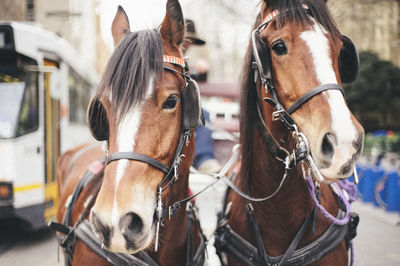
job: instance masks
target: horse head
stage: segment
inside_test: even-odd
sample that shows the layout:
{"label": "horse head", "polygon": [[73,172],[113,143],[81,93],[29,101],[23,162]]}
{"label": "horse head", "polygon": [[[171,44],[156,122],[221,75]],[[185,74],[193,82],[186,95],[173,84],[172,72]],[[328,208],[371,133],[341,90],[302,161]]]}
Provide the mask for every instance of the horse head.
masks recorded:
{"label": "horse head", "polygon": [[[271,100],[273,106],[263,103],[264,120],[269,124],[275,125],[271,115],[276,109],[276,104],[280,104],[292,117],[298,128],[308,139],[310,154],[318,168],[324,177],[323,181],[329,183],[341,178],[347,178],[352,174],[356,160],[360,157],[363,148],[364,130],[346,105],[341,84],[354,81],[358,74],[359,61],[355,47],[350,39],[340,34],[336,27],[324,1],[282,1],[264,0],[257,25],[258,27],[253,34],[253,49],[254,57],[259,57],[258,67],[261,71],[260,75],[264,78],[267,89],[260,92],[261,96],[271,98],[271,90],[276,92],[276,98]],[[274,134],[281,135],[279,131]]]}
{"label": "horse head", "polygon": [[[88,110],[88,122],[92,133],[97,140],[107,140],[109,154],[102,185],[90,215],[90,221],[95,234],[109,250],[116,252],[135,253],[149,247],[154,239],[156,219],[155,211],[157,204],[159,190],[165,190],[162,200],[165,204],[175,199],[172,192],[181,193],[177,196],[187,195],[187,179],[194,144],[183,145],[187,140],[182,141],[182,132],[188,132],[196,126],[199,120],[200,107],[197,88],[186,75],[184,62],[179,48],[184,38],[184,20],[178,0],[168,0],[165,17],[159,30],[148,30],[131,32],[128,19],[123,9],[119,7],[112,25],[112,32],[115,48],[101,81],[98,93],[92,101]],[[179,176],[173,174],[176,166],[180,166]],[[180,165],[182,148],[186,157]],[[179,185],[167,186],[175,181]]]}

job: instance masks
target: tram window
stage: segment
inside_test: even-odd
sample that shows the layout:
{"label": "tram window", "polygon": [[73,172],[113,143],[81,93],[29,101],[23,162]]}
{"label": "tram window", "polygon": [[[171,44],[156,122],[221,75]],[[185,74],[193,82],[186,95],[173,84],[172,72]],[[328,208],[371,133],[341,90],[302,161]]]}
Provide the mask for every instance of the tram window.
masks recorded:
{"label": "tram window", "polygon": [[21,74],[14,75],[12,74],[0,73],[0,138],[10,138],[15,137],[16,128],[18,120],[18,116],[22,100],[24,93],[24,89],[25,85],[23,75]]}
{"label": "tram window", "polygon": [[38,77],[37,73],[28,73],[26,80],[26,87],[23,100],[20,111],[18,128],[17,131],[18,136],[20,136],[28,133],[37,130],[39,124],[38,101]]}
{"label": "tram window", "polygon": [[4,32],[0,32],[0,48],[4,48],[5,46],[5,33]]}
{"label": "tram window", "polygon": [[86,112],[90,97],[90,85],[82,78],[71,69],[70,68],[69,83],[69,102],[70,108],[69,117],[71,122],[76,122],[82,124],[86,124]]}

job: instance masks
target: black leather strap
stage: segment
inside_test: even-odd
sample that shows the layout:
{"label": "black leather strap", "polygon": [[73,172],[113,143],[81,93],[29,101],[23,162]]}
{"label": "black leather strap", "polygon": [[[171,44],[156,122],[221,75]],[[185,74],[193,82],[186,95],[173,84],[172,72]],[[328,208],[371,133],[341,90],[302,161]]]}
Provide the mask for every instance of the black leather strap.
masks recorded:
{"label": "black leather strap", "polygon": [[283,161],[289,153],[286,149],[282,147],[272,134],[263,117],[262,111],[263,113],[262,106],[259,100],[257,100],[256,104],[258,117],[256,125],[258,127],[256,127],[263,141],[271,152],[275,158],[279,159],[279,160]]}
{"label": "black leather strap", "polygon": [[[331,224],[325,232],[318,238],[306,246],[294,251],[287,259],[284,265],[287,266],[296,266],[305,265],[318,260],[327,254],[342,242],[346,236],[350,225],[349,224],[342,226],[334,224]],[[226,252],[234,255],[249,266],[263,265],[259,260],[258,252],[257,248],[232,230],[228,224],[220,222],[222,225],[217,230],[215,234],[215,245],[217,253]],[[265,254],[268,264],[266,265],[276,265],[280,263],[284,255],[273,257]],[[346,213],[339,209],[338,218],[342,218]]]}
{"label": "black leather strap", "polygon": [[215,240],[214,245],[219,256],[222,264],[225,265],[221,259],[221,255],[224,253],[232,254],[243,262],[247,265],[251,266],[255,266],[262,265],[258,258],[258,252],[257,248],[250,243],[239,235],[227,224],[219,227],[215,233]]}
{"label": "black leather strap", "polygon": [[186,80],[190,80],[191,78],[190,76],[182,72],[176,70],[172,68],[168,67],[164,65],[163,68],[170,71],[175,72],[180,75],[182,75],[185,79]]}
{"label": "black leather strap", "polygon": [[278,266],[282,266],[285,265],[286,261],[292,256],[298,245],[305,233],[311,222],[315,216],[316,214],[315,209],[316,211],[316,207],[315,206],[313,210],[311,213],[304,222],[292,241],[287,250],[281,259],[278,265]]}
{"label": "black leather strap", "polygon": [[154,167],[164,172],[165,173],[167,173],[171,170],[168,166],[153,158],[143,154],[140,154],[132,152],[118,152],[112,154],[107,157],[107,164],[108,164],[113,161],[124,159],[133,160],[143,162],[149,164]]}
{"label": "black leather strap", "polygon": [[295,111],[306,102],[310,99],[316,95],[317,95],[324,91],[329,90],[338,90],[342,92],[343,95],[344,93],[344,91],[342,87],[337,84],[331,83],[327,83],[329,84],[324,84],[317,87],[309,91],[294,103],[287,110],[288,113],[291,114]]}
{"label": "black leather strap", "polygon": [[256,245],[258,252],[258,259],[263,265],[267,265],[268,263],[267,259],[264,245],[262,239],[258,224],[257,224],[253,211],[254,211],[253,206],[249,203],[247,206],[247,215],[253,234],[253,236],[256,240]]}

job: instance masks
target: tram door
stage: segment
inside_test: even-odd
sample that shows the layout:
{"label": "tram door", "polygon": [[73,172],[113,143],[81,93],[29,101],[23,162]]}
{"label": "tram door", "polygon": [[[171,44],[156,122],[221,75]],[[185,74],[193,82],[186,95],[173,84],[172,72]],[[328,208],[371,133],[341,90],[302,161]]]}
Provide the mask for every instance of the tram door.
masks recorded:
{"label": "tram door", "polygon": [[[56,178],[57,168],[57,164],[60,154],[60,100],[52,93],[58,89],[53,87],[57,84],[54,80],[57,79],[58,72],[44,72],[44,85],[45,119],[45,202],[46,202],[45,206],[44,217],[47,222],[54,219],[57,213],[58,203],[58,190]],[[57,62],[45,60],[44,65],[46,66],[57,67]]]}

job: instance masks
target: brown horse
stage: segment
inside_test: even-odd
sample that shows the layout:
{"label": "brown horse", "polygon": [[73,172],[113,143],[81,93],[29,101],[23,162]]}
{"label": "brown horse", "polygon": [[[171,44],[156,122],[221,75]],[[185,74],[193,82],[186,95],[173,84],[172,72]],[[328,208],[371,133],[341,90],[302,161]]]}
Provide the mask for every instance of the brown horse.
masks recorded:
{"label": "brown horse", "polygon": [[[60,160],[59,182],[60,200],[58,219],[59,223],[67,221],[67,229],[61,230],[68,236],[61,239],[67,253],[67,263],[74,265],[109,265],[116,253],[133,254],[138,252],[152,258],[148,264],[171,265],[195,265],[202,264],[203,256],[196,257],[197,261],[193,259],[194,253],[203,239],[192,208],[179,208],[182,204],[171,204],[188,197],[188,177],[194,146],[190,138],[201,119],[198,88],[186,73],[185,65],[180,49],[185,34],[184,21],[178,0],[168,0],[165,17],[159,30],[148,30],[131,32],[128,19],[123,9],[119,7],[111,28],[116,49],[110,59],[97,92],[88,109],[88,121],[91,132],[97,140],[107,140],[107,158],[99,145],[89,145],[78,147],[63,154]],[[94,248],[107,253],[100,256],[92,251],[83,241],[78,233],[86,218],[90,220],[91,227],[95,235],[101,242]],[[90,176],[90,179],[82,181],[84,176]],[[159,246],[157,252],[153,251],[155,246]],[[93,236],[92,242],[99,241]]]}
{"label": "brown horse", "polygon": [[[241,151],[241,169],[233,182],[238,189],[229,189],[226,200],[227,206],[216,233],[216,247],[222,261],[230,265],[348,265],[347,237],[350,224],[331,226],[333,218],[328,219],[317,210],[316,205],[308,191],[315,183],[320,193],[320,204],[331,214],[340,220],[348,210],[340,211],[336,195],[329,184],[351,175],[362,150],[364,131],[347,107],[343,95],[342,82],[352,82],[358,75],[358,57],[354,46],[348,38],[339,34],[324,0],[264,0],[256,22],[245,61],[241,92],[240,137]],[[304,180],[311,174],[315,182],[308,183]]]}

